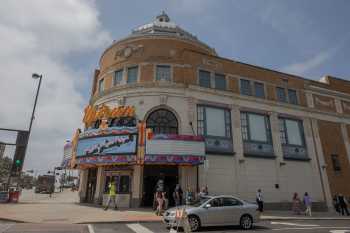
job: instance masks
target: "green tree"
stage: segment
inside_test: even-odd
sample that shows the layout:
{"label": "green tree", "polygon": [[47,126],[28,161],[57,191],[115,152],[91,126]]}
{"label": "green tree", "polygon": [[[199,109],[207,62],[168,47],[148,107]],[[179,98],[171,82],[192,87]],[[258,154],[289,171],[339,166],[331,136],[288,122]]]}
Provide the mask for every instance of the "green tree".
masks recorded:
{"label": "green tree", "polygon": [[12,159],[7,157],[3,157],[5,158],[0,158],[0,181],[1,179],[5,179],[9,176],[11,167],[12,165]]}

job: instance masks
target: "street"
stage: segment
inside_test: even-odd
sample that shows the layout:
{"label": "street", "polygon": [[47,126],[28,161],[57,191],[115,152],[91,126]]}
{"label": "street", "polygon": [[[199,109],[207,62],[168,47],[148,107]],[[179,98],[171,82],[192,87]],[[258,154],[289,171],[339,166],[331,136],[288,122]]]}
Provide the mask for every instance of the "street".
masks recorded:
{"label": "street", "polygon": [[[33,224],[6,222],[0,222],[0,233],[36,233],[34,232],[57,233],[65,232],[72,233],[165,233],[169,231],[164,224],[156,222],[142,223],[112,223],[90,224],[65,224],[53,223]],[[210,227],[202,228],[199,232],[206,233],[226,233],[233,232],[237,233],[246,232],[284,232],[288,233],[295,232],[301,232],[344,233],[350,232],[350,220],[308,220],[304,221],[300,220],[298,221],[265,221],[258,223],[251,231],[242,231],[238,226]]]}

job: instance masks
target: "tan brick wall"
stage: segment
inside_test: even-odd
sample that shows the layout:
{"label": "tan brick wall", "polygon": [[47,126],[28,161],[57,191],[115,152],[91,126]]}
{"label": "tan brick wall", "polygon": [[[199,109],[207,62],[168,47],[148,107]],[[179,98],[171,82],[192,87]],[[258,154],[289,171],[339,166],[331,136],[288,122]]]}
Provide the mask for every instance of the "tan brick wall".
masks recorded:
{"label": "tan brick wall", "polygon": [[[339,123],[330,122],[326,121],[318,121],[319,130],[322,147],[326,164],[327,164],[326,169],[330,185],[332,195],[337,193],[341,193],[347,196],[350,196],[350,167],[347,154],[343,136],[342,137],[341,127]],[[341,173],[337,174],[334,172],[331,157],[332,154],[337,154],[339,157],[341,165]],[[348,125],[348,132],[350,129]]]}
{"label": "tan brick wall", "polygon": [[228,76],[230,77],[227,77],[228,83],[228,90],[232,91],[233,92],[238,94],[239,92],[239,82],[238,78],[232,77]]}
{"label": "tan brick wall", "polygon": [[177,83],[184,83],[185,81],[184,69],[183,67],[179,67],[175,66],[174,68],[173,66],[173,81]]}
{"label": "tan brick wall", "polygon": [[141,82],[152,82],[154,79],[154,66],[152,64],[148,64],[146,65],[141,65],[141,76],[140,78]]}
{"label": "tan brick wall", "polygon": [[[106,88],[111,87],[111,82],[106,74],[117,69],[132,65],[140,65],[141,69],[141,73],[140,82],[149,82],[154,80],[154,64],[168,64],[172,65],[173,77],[173,81],[177,83],[183,83],[189,85],[197,85],[198,81],[198,69],[204,69],[214,73],[226,74],[228,90],[239,94],[239,77],[241,77],[264,82],[266,87],[266,99],[276,101],[276,94],[275,90],[277,86],[293,89],[297,90],[299,97],[299,105],[307,107],[307,102],[304,88],[310,85],[321,87],[326,89],[333,88],[339,91],[350,92],[350,83],[345,81],[329,77],[326,79],[328,83],[322,83],[310,80],[306,80],[299,77],[246,64],[223,58],[216,56],[209,50],[196,43],[182,40],[167,38],[137,38],[118,42],[105,51],[101,58],[99,77],[94,81],[97,83],[99,78],[106,77]],[[315,108],[322,111],[332,112],[336,112],[336,108],[334,99],[326,96],[314,95]],[[131,48],[132,52],[128,56],[124,56],[124,52],[127,47]],[[345,114],[350,114],[350,103],[349,109],[345,109],[344,104],[342,104]],[[95,83],[93,89],[96,92],[97,85]]]}

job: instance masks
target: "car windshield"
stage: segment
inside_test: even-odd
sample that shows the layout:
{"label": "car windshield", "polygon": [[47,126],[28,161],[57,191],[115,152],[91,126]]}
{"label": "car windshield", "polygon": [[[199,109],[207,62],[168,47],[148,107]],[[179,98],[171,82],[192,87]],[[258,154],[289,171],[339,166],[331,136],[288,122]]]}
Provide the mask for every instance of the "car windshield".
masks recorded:
{"label": "car windshield", "polygon": [[209,197],[203,197],[199,199],[192,203],[191,206],[198,207],[210,199]]}

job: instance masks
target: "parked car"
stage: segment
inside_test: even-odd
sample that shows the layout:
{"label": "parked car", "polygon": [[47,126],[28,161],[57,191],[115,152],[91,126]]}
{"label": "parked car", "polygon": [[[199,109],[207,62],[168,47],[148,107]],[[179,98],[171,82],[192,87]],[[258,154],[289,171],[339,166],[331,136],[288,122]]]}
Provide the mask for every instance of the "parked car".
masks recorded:
{"label": "parked car", "polygon": [[245,230],[253,228],[253,223],[255,223],[259,220],[259,215],[257,210],[258,206],[233,196],[222,195],[220,196],[207,196],[198,200],[191,205],[183,206],[172,208],[168,210],[164,213],[163,219],[168,227],[173,227],[176,223],[176,219],[175,217],[177,208],[185,208],[186,213],[188,217],[189,224],[192,231],[197,231],[200,227],[207,226],[237,225],[239,225]]}
{"label": "parked car", "polygon": [[53,193],[55,190],[55,176],[53,175],[40,175],[37,180],[35,188],[35,193]]}

